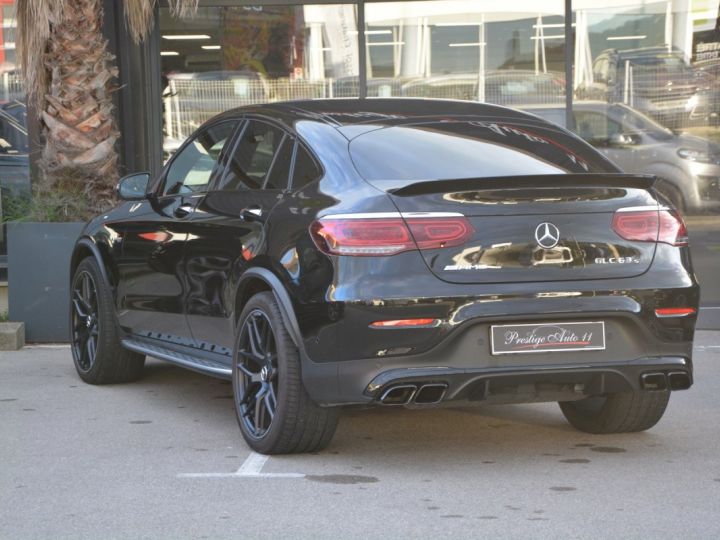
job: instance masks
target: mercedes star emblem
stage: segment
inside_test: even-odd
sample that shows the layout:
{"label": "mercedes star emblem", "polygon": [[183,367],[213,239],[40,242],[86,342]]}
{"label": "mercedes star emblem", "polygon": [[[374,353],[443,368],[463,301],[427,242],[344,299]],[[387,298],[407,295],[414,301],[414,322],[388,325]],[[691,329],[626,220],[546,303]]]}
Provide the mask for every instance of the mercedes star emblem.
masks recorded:
{"label": "mercedes star emblem", "polygon": [[538,245],[545,249],[549,249],[553,248],[558,244],[560,237],[560,233],[558,227],[551,223],[548,222],[540,223],[535,230],[535,238]]}

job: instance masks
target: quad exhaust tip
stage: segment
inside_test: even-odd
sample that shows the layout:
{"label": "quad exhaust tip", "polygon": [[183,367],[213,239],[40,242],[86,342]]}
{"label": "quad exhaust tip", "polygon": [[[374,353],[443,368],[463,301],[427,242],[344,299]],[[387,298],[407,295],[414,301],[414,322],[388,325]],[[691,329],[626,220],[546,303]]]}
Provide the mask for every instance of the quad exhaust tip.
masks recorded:
{"label": "quad exhaust tip", "polygon": [[668,377],[669,385],[672,390],[683,390],[688,389],[692,385],[692,381],[688,373],[683,371],[679,371],[675,372],[669,372],[667,376]]}
{"label": "quad exhaust tip", "polygon": [[442,383],[440,384],[427,384],[420,387],[417,392],[414,398],[414,404],[431,405],[440,403],[444,397],[447,390],[447,384]]}
{"label": "quad exhaust tip", "polygon": [[669,389],[672,390],[684,390],[689,388],[692,384],[692,380],[689,373],[684,371],[673,371],[666,373],[659,372],[643,373],[640,378],[643,390],[651,390],[660,391]]}
{"label": "quad exhaust tip", "polygon": [[407,405],[413,398],[417,391],[417,386],[410,384],[408,385],[400,385],[391,387],[384,392],[380,398],[380,402],[385,405]]}
{"label": "quad exhaust tip", "polygon": [[444,383],[417,384],[406,384],[393,386],[387,389],[381,396],[379,400],[383,405],[407,405],[411,404],[424,405],[432,405],[440,403],[443,399],[447,390],[448,385]]}

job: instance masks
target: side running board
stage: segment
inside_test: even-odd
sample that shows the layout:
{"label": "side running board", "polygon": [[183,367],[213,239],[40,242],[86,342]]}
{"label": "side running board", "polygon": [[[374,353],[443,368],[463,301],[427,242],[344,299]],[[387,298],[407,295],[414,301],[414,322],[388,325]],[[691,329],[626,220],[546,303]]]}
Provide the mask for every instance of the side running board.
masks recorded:
{"label": "side running board", "polygon": [[174,349],[158,344],[134,338],[126,338],[121,341],[123,347],[134,352],[154,357],[200,373],[213,376],[224,379],[231,379],[232,370],[226,363],[204,356],[196,355],[178,351]]}

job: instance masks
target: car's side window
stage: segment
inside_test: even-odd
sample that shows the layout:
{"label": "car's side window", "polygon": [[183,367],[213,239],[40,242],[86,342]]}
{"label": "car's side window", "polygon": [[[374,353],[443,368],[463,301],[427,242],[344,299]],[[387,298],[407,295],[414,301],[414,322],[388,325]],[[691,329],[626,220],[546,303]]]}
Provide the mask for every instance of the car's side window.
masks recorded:
{"label": "car's side window", "polygon": [[232,120],[213,125],[199,133],[192,142],[183,148],[173,159],[167,172],[163,188],[162,195],[201,193],[206,191],[214,169],[224,146],[231,136],[237,124],[237,120]]}
{"label": "car's side window", "polygon": [[608,58],[602,57],[597,59],[593,67],[593,79],[597,82],[607,82]]}
{"label": "car's side window", "polygon": [[322,172],[307,150],[301,144],[297,144],[297,149],[291,187],[296,190],[312,182],[320,177]]}
{"label": "car's side window", "polygon": [[294,147],[295,143],[293,138],[287,134],[276,154],[273,163],[265,182],[264,189],[277,190],[287,189],[289,180],[290,168],[292,160]]}
{"label": "car's side window", "polygon": [[575,111],[574,115],[579,136],[588,142],[595,145],[607,143],[612,135],[622,133],[621,126],[616,122],[601,114],[590,112],[585,112]]}
{"label": "car's side window", "polygon": [[[248,120],[227,162],[225,174],[217,188],[219,190],[262,189],[270,179],[271,168],[282,145],[286,135],[282,130],[270,124],[257,120]],[[272,180],[277,183],[277,178]]]}

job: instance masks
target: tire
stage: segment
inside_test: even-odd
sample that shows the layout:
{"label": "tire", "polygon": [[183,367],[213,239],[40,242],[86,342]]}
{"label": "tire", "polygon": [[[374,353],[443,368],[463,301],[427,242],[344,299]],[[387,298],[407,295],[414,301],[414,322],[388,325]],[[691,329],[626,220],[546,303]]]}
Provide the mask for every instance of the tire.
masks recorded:
{"label": "tire", "polygon": [[73,276],[70,292],[70,341],[74,364],[81,379],[90,384],[103,384],[122,383],[136,380],[141,376],[146,356],[126,350],[121,346],[112,293],[108,285],[103,279],[97,263],[93,257],[87,257],[80,262]]}
{"label": "tire", "polygon": [[653,427],[663,415],[669,401],[670,391],[636,391],[635,392],[613,393],[606,396],[590,397],[577,401],[559,402],[560,407],[564,415],[570,424],[577,429],[584,432],[598,434],[624,433],[645,431]]}
{"label": "tire", "polygon": [[656,188],[664,197],[668,199],[677,210],[683,215],[686,213],[686,206],[684,198],[679,189],[678,189],[665,180],[660,179]]}
{"label": "tire", "polygon": [[271,292],[261,292],[249,300],[241,313],[236,331],[232,370],[232,375],[235,411],[242,435],[247,443],[254,451],[264,454],[279,454],[317,452],[327,447],[336,429],[339,413],[337,409],[320,407],[311,400],[302,383],[299,351],[293,342],[284,324],[276,299]]}

